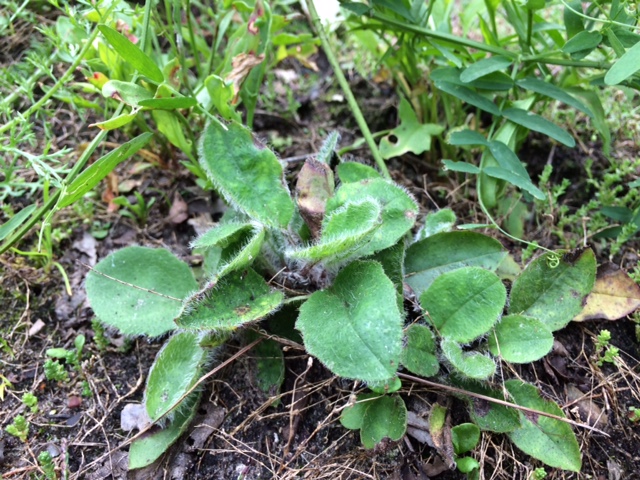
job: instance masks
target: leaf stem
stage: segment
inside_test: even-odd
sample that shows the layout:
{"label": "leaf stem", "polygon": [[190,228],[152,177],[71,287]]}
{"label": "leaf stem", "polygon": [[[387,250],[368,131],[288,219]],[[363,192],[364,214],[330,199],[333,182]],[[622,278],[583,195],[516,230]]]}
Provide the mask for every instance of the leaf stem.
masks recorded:
{"label": "leaf stem", "polygon": [[330,45],[329,39],[317,13],[313,0],[307,0],[307,3],[311,20],[318,34],[328,60],[341,87],[358,125],[377,165],[383,176],[390,179],[391,177],[384,161],[379,151],[364,117],[352,92],[348,82]]}

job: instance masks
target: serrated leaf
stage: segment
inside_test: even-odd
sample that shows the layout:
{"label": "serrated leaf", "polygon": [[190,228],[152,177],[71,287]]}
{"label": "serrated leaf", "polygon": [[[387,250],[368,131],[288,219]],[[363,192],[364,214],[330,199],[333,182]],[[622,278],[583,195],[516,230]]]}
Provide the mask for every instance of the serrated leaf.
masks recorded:
{"label": "serrated leaf", "polygon": [[[570,425],[564,422],[548,417],[519,411],[521,426],[508,434],[513,443],[524,452],[552,467],[578,472],[581,468],[581,461],[580,448]],[[565,418],[564,413],[554,402],[543,400],[535,387],[517,380],[508,380],[505,385],[516,404]]]}
{"label": "serrated leaf", "polygon": [[513,284],[511,291],[509,314],[521,314],[539,319],[552,331],[559,330],[565,326],[582,310],[583,300],[591,291],[595,282],[596,262],[594,254],[591,249],[563,255],[556,262],[557,254],[546,253],[530,263]]}
{"label": "serrated leaf", "polygon": [[498,241],[487,236],[474,232],[463,232],[457,231],[437,234],[415,243],[408,248],[405,257],[405,281],[413,290],[418,297],[428,288],[437,277],[446,272],[463,267],[476,266],[493,271],[498,267],[507,253]]}
{"label": "serrated leaf", "polygon": [[103,156],[82,172],[64,191],[64,195],[59,202],[57,206],[63,208],[73,203],[81,198],[92,189],[104,178],[117,167],[116,166],[133,155],[148,143],[153,134],[148,132],[140,135],[125,143]]}
{"label": "serrated leaf", "polygon": [[534,318],[521,315],[509,315],[503,317],[500,322],[496,325],[493,333],[489,335],[488,344],[490,352],[496,356],[501,356],[505,361],[513,363],[529,363],[540,359],[550,352],[554,341],[551,331],[541,322]]}
{"label": "serrated leaf", "polygon": [[396,302],[396,292],[392,282],[388,279],[379,263],[370,261],[355,261],[340,272],[331,287],[323,291],[316,292],[302,305],[296,327],[302,332],[306,349],[336,374],[344,377],[372,381],[386,380],[394,376],[399,364],[402,336],[402,318]]}
{"label": "serrated leaf", "polygon": [[457,219],[455,213],[449,208],[445,208],[433,212],[429,212],[426,217],[424,222],[424,226],[421,228],[416,236],[416,241],[418,241],[436,234],[450,231],[454,226]]}
{"label": "serrated leaf", "polygon": [[535,92],[564,103],[575,108],[592,117],[593,117],[593,112],[582,102],[569,94],[564,90],[550,83],[534,77],[530,77],[516,81],[516,84],[521,88]]}
{"label": "serrated leaf", "polygon": [[405,332],[406,338],[406,345],[402,351],[401,362],[403,366],[413,373],[419,375],[426,377],[431,377],[437,374],[439,370],[439,364],[436,355],[436,345],[432,334],[428,327],[422,325],[414,324],[409,327]]}
{"label": "serrated leaf", "polygon": [[500,109],[490,100],[471,89],[467,87],[444,81],[436,81],[435,84],[437,88],[465,102],[477,107],[494,115],[499,116],[501,115]]}
{"label": "serrated leaf", "polygon": [[262,277],[250,268],[245,271],[231,273],[220,280],[215,287],[207,291],[193,296],[186,302],[182,311],[175,321],[178,326],[187,329],[225,330],[232,330],[244,324],[262,319],[280,307],[284,299],[283,293],[278,291],[272,291]]}
{"label": "serrated leaf", "polygon": [[181,332],[172,336],[158,353],[150,370],[145,390],[144,401],[145,407],[150,418],[155,422],[160,419],[176,406],[180,400],[195,383],[200,376],[202,365],[206,357],[206,351],[200,346],[201,336],[192,332]]}
{"label": "serrated leaf", "polygon": [[581,321],[592,319],[600,319],[615,320],[623,318],[640,308],[640,287],[625,271],[618,268],[613,264],[606,264],[599,268],[597,277],[593,289],[586,298],[586,302],[581,312],[572,320]]}
{"label": "serrated leaf", "polygon": [[362,443],[365,447],[370,449],[375,447],[375,445],[385,438],[389,438],[394,441],[400,440],[405,435],[407,424],[407,411],[404,402],[400,396],[396,395],[386,395],[373,400],[364,413],[360,435]]}
{"label": "serrated leaf", "polygon": [[173,320],[182,308],[182,299],[199,287],[187,264],[177,259],[168,250],[133,246],[114,252],[97,264],[87,276],[86,283],[87,297],[94,312],[100,321],[119,330],[126,335],[146,335],[152,337],[158,336],[176,328]]}
{"label": "serrated leaf", "polygon": [[373,238],[373,234],[381,225],[381,208],[377,201],[370,199],[348,202],[326,216],[319,242],[309,247],[288,250],[286,254],[288,258],[309,260],[315,262],[324,260],[328,263],[333,263],[343,261],[353,255]]}
{"label": "serrated leaf", "polygon": [[626,51],[624,55],[617,60],[606,73],[604,79],[606,85],[617,85],[633,75],[640,70],[640,41]]}
{"label": "serrated leaf", "polygon": [[358,182],[362,180],[378,178],[377,179],[382,178],[378,171],[370,166],[355,162],[343,162],[337,166],[337,173],[339,178],[342,183],[347,183]]}
{"label": "serrated leaf", "polygon": [[418,212],[418,207],[414,200],[399,186],[389,181],[381,179],[368,179],[363,181],[344,184],[337,190],[335,194],[327,203],[326,214],[330,214],[348,202],[358,199],[372,198],[379,202],[382,207],[382,224],[376,229],[370,242],[357,251],[358,256],[366,256],[394,245],[412,228],[416,220]]}
{"label": "serrated leaf", "polygon": [[164,76],[161,70],[151,58],[144,52],[123,35],[115,30],[103,24],[98,26],[98,28],[105,38],[113,48],[123,59],[134,67],[141,74],[156,83],[162,83],[164,80]]}
{"label": "serrated leaf", "polygon": [[453,340],[446,337],[441,340],[441,348],[444,356],[459,373],[469,378],[479,380],[484,380],[489,378],[495,373],[496,367],[495,363],[491,358],[476,351],[464,352],[461,346]]}
{"label": "serrated leaf", "polygon": [[502,111],[503,116],[515,123],[534,131],[542,133],[571,148],[575,147],[575,140],[570,134],[560,127],[553,123],[538,115],[519,108],[509,108]]}
{"label": "serrated leaf", "polygon": [[216,121],[210,121],[200,139],[199,152],[199,160],[208,177],[228,202],[236,208],[247,213],[252,218],[270,226],[283,228],[287,226],[293,215],[295,207],[283,180],[283,168],[272,151],[255,141],[250,131],[236,122],[230,122],[226,129]]}
{"label": "serrated leaf", "polygon": [[387,159],[399,156],[410,151],[417,155],[430,150],[432,136],[440,135],[444,129],[443,126],[435,124],[420,124],[410,103],[404,97],[400,99],[399,111],[400,125],[394,129],[386,136],[381,139],[380,144],[380,153],[383,158]]}
{"label": "serrated leaf", "polygon": [[501,56],[497,55],[491,57],[485,58],[468,66],[467,68],[460,73],[460,80],[466,84],[491,73],[504,70],[512,64],[514,60]]}
{"label": "serrated leaf", "polygon": [[425,313],[425,317],[432,322],[440,336],[449,338],[460,343],[467,343],[488,332],[497,321],[504,307],[506,300],[506,290],[499,277],[490,271],[477,267],[466,267],[441,274],[420,297],[420,302]]}
{"label": "serrated leaf", "polygon": [[170,423],[162,429],[154,430],[133,441],[128,452],[129,461],[128,468],[132,470],[145,467],[152,464],[156,460],[178,439],[187,428],[193,419],[195,415],[200,398],[200,393],[195,393],[190,395],[183,401]]}

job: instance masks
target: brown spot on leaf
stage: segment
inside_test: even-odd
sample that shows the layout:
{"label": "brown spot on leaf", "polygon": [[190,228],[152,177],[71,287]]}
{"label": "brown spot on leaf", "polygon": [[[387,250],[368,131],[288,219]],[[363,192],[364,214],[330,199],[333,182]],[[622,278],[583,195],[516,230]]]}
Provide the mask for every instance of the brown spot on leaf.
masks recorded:
{"label": "brown spot on leaf", "polygon": [[241,306],[236,308],[235,307],[234,311],[238,316],[242,316],[247,314],[251,310],[250,307],[246,306]]}

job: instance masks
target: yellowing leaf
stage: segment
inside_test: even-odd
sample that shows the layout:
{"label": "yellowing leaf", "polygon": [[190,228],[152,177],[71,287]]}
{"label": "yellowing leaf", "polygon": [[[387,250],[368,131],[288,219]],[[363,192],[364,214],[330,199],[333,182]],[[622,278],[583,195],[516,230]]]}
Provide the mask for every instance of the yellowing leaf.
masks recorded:
{"label": "yellowing leaf", "polygon": [[616,320],[624,317],[640,307],[640,288],[629,275],[612,264],[607,264],[599,269],[596,281],[592,292],[587,296],[585,306],[579,315],[575,317],[573,321],[582,321],[590,319],[599,319]]}

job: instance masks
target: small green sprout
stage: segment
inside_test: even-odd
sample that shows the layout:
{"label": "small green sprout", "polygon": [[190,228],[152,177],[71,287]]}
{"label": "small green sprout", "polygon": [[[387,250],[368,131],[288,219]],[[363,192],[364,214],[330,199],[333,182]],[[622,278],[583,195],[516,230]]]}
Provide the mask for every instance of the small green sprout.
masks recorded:
{"label": "small green sprout", "polygon": [[28,392],[22,395],[22,402],[28,407],[30,408],[31,413],[37,413],[38,409],[38,400],[36,396],[32,393]]}
{"label": "small green sprout", "polygon": [[29,422],[21,415],[17,415],[14,419],[13,423],[7,426],[5,430],[11,435],[18,437],[21,441],[25,442],[27,438],[29,431]]}
{"label": "small green sprout", "polygon": [[610,331],[605,329],[601,331],[596,340],[595,347],[597,360],[596,365],[600,367],[605,363],[615,363],[615,361],[619,356],[619,348],[610,345],[611,335]]}
{"label": "small green sprout", "polygon": [[93,331],[94,331],[94,335],[93,339],[99,351],[105,351],[109,344],[109,340],[107,338],[105,334],[106,330],[103,324],[97,319],[93,319],[91,323]]}
{"label": "small green sprout", "polygon": [[542,480],[547,477],[547,473],[544,468],[537,468],[532,472],[531,479],[534,480]]}
{"label": "small green sprout", "polygon": [[44,473],[45,477],[49,480],[55,480],[57,477],[55,470],[55,467],[52,455],[46,450],[41,452],[38,456],[38,461],[40,466]]}
{"label": "small green sprout", "polygon": [[63,365],[56,360],[49,359],[45,361],[44,367],[45,377],[49,380],[61,382],[65,382],[69,380],[69,377]]}
{"label": "small green sprout", "polygon": [[629,412],[628,417],[631,422],[635,423],[639,423],[640,421],[640,408],[637,408],[633,406],[629,407]]}

